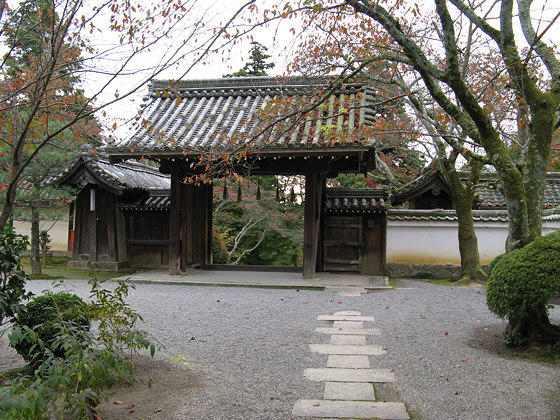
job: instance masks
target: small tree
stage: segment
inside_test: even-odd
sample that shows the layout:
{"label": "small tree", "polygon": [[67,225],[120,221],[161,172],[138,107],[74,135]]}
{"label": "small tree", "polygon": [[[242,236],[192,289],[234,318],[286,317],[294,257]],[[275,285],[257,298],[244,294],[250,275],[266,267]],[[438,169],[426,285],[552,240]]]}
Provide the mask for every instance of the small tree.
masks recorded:
{"label": "small tree", "polygon": [[268,76],[267,70],[275,67],[275,63],[265,61],[272,57],[267,54],[268,48],[255,41],[251,41],[251,53],[248,62],[239,71],[223,76],[226,77],[236,77],[259,76]]}

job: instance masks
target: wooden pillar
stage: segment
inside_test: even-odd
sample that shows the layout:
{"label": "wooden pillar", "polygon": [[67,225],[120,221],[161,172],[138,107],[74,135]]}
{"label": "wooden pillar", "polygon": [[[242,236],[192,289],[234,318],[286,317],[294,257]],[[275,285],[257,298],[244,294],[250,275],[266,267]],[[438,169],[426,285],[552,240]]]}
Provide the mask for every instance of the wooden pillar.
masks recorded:
{"label": "wooden pillar", "polygon": [[169,274],[180,274],[181,242],[181,210],[180,195],[182,176],[178,162],[173,162],[171,170],[171,189],[170,194],[169,233]]}
{"label": "wooden pillar", "polygon": [[318,260],[318,255],[319,239],[321,223],[321,204],[325,181],[325,175],[317,172],[312,168],[306,173],[305,184],[305,197],[304,220],[304,243],[303,274],[304,278],[314,278]]}
{"label": "wooden pillar", "polygon": [[74,235],[73,230],[74,232],[75,208],[75,201],[72,201],[69,206],[68,227],[68,237],[67,250],[70,256],[72,255],[73,251],[72,243],[73,241]]}
{"label": "wooden pillar", "polygon": [[98,199],[97,201],[98,192],[94,186],[89,191],[90,194],[89,201],[88,226],[90,243],[89,241],[89,258],[92,264],[97,261],[97,215]]}
{"label": "wooden pillar", "polygon": [[205,259],[204,264],[209,266],[212,262],[212,243],[213,221],[213,183],[207,184],[206,193],[206,206],[205,229],[205,236],[206,246]]}

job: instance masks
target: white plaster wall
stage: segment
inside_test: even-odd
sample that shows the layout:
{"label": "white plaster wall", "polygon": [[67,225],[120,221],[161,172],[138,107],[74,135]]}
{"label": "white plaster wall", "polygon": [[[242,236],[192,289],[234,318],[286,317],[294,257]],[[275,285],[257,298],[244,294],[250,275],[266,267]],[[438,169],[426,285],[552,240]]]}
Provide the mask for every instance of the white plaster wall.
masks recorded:
{"label": "white plaster wall", "polygon": [[[50,228],[49,233],[51,240],[50,247],[51,245],[51,251],[58,251],[67,252],[68,248],[68,220],[59,220],[57,221],[44,221],[40,223],[40,230],[46,230]],[[31,223],[29,222],[14,221],[13,225],[17,233],[20,234],[26,235],[30,238],[31,232]]]}
{"label": "white plaster wall", "polygon": [[[460,265],[460,258],[457,233],[457,223],[449,221],[413,221],[387,220],[386,256],[387,263],[424,264],[447,264]],[[508,223],[490,222],[475,222],[475,228],[478,240],[480,259],[482,264],[489,264],[496,256],[505,252],[505,247],[508,231]],[[551,232],[560,229],[560,221],[543,222],[543,235]]]}

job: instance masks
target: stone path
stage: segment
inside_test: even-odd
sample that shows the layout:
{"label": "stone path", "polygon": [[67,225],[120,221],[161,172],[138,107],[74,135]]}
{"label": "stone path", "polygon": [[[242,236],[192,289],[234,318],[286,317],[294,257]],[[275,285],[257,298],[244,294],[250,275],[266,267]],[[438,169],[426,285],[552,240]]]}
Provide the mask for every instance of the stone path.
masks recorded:
{"label": "stone path", "polygon": [[[292,413],[293,417],[339,419],[344,418],[375,419],[409,419],[405,404],[396,402],[380,402],[376,400],[373,383],[394,382],[395,378],[392,369],[371,369],[369,357],[387,353],[380,345],[367,345],[366,336],[380,336],[380,330],[371,328],[364,328],[365,322],[374,322],[374,318],[355,311],[341,311],[331,315],[320,315],[317,320],[333,322],[332,327],[317,327],[316,332],[331,335],[330,344],[310,344],[310,350],[315,353],[328,354],[327,368],[306,369],[304,375],[308,380],[325,382],[323,400],[299,400],[294,406]],[[361,292],[344,290],[338,293],[353,296],[359,296]]]}

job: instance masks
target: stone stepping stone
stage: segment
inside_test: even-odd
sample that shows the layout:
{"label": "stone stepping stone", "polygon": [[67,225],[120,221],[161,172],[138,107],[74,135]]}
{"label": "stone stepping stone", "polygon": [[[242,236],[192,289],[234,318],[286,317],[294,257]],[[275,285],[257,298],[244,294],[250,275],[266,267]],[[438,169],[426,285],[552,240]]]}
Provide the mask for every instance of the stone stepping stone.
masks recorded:
{"label": "stone stepping stone", "polygon": [[375,395],[373,385],[370,383],[356,383],[326,382],[323,399],[328,400],[364,401],[375,401]]}
{"label": "stone stepping stone", "polygon": [[375,321],[375,318],[370,316],[347,315],[319,315],[317,320],[322,321],[337,321],[360,322],[371,322]]}
{"label": "stone stepping stone", "polygon": [[386,353],[386,350],[379,346],[373,345],[348,345],[326,344],[310,344],[310,348],[312,352],[321,354],[348,355],[381,355]]}
{"label": "stone stepping stone", "polygon": [[355,311],[338,311],[334,313],[334,315],[345,316],[360,316],[361,314],[361,312]]}
{"label": "stone stepping stone", "polygon": [[382,334],[379,329],[350,328],[345,327],[333,328],[329,328],[319,327],[314,330],[320,333],[332,335],[367,335],[378,336]]}
{"label": "stone stepping stone", "polygon": [[293,416],[311,417],[320,418],[341,418],[382,419],[407,420],[410,418],[403,403],[390,402],[344,401],[308,400],[300,400],[295,405],[292,412]]}
{"label": "stone stepping stone", "polygon": [[370,368],[369,356],[355,355],[328,355],[327,368]]}
{"label": "stone stepping stone", "polygon": [[334,328],[363,328],[364,326],[364,322],[346,321],[336,321],[332,324]]}
{"label": "stone stepping stone", "polygon": [[394,373],[387,369],[357,369],[335,368],[309,368],[304,371],[305,377],[309,380],[315,381],[332,382],[372,382],[376,383],[393,382],[395,381]]}
{"label": "stone stepping stone", "polygon": [[366,335],[332,335],[331,337],[330,344],[349,345],[366,345]]}

